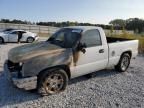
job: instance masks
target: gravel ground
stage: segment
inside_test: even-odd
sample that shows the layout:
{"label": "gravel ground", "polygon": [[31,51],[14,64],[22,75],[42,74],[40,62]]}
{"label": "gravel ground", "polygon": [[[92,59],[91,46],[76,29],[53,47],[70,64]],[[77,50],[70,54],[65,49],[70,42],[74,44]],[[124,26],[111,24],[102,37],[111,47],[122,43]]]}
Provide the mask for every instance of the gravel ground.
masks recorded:
{"label": "gravel ground", "polygon": [[15,43],[11,44],[9,43],[4,45],[0,45],[0,107],[32,107],[42,107],[71,108],[75,108],[75,107],[79,108],[83,107],[96,108],[117,108],[115,107],[122,108],[135,108],[139,107],[144,108],[144,57],[140,56],[133,60],[131,62],[130,68],[124,73],[119,73],[112,69],[111,69],[100,71],[93,73],[93,78],[89,79],[83,76],[75,79],[71,80],[66,90],[63,92],[59,94],[49,96],[41,97],[34,91],[26,91],[13,87],[11,83],[7,81],[5,74],[4,76],[3,67],[3,63],[6,58],[7,58],[7,54],[8,50],[16,46],[20,45],[22,44],[17,44]]}

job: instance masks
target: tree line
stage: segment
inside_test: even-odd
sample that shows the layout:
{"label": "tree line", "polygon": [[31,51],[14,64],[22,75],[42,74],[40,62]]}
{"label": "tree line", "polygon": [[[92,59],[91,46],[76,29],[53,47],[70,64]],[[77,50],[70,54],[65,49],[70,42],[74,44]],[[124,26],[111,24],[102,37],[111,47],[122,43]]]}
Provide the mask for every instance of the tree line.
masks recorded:
{"label": "tree line", "polygon": [[73,22],[68,21],[62,22],[36,22],[24,21],[15,19],[13,20],[6,19],[2,19],[1,18],[0,23],[7,23],[22,24],[32,24],[39,25],[48,26],[59,27],[74,26],[99,26],[106,29],[110,29],[112,27],[110,25],[98,24],[83,23]]}
{"label": "tree line", "polygon": [[7,19],[2,19],[1,18],[0,23],[8,23],[21,24],[34,24],[32,22],[28,21],[25,20],[25,21],[15,19],[11,20]]}
{"label": "tree line", "polygon": [[122,29],[131,30],[132,30],[136,33],[143,33],[144,31],[144,20],[143,19],[135,18],[130,18],[125,20],[121,19],[117,19],[110,21],[109,25],[110,24],[111,24],[115,27],[122,27]]}
{"label": "tree line", "polygon": [[81,23],[75,22],[65,21],[67,22],[38,22],[35,24],[40,25],[49,26],[60,27],[73,26],[99,26],[106,29],[110,29],[112,27],[110,25],[98,24],[85,23]]}
{"label": "tree line", "polygon": [[74,26],[99,26],[103,28],[104,29],[108,29],[113,30],[111,29],[118,30],[132,30],[136,33],[140,33],[144,32],[144,21],[143,19],[135,18],[130,18],[125,20],[121,19],[115,19],[109,22],[109,25],[99,24],[84,23],[74,22],[67,21],[65,22],[36,22],[24,21],[15,19],[13,20],[6,19],[2,19],[1,18],[0,23],[7,23],[22,24],[32,24],[39,25],[48,26],[59,27]]}

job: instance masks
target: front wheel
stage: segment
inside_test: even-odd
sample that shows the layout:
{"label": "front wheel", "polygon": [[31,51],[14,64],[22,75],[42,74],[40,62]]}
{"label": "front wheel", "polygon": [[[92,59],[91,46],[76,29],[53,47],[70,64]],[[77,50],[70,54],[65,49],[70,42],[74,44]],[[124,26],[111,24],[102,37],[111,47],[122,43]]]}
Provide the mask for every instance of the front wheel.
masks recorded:
{"label": "front wheel", "polygon": [[28,43],[32,43],[34,40],[34,38],[32,37],[28,37],[27,40]]}
{"label": "front wheel", "polygon": [[51,70],[47,70],[43,72],[44,73],[38,76],[38,86],[37,84],[38,91],[42,96],[46,95],[55,94],[65,90],[68,83],[68,77],[65,71],[61,69],[49,69]]}
{"label": "front wheel", "polygon": [[125,72],[129,66],[130,62],[130,55],[126,53],[122,55],[119,62],[115,67],[116,70],[120,72]]}

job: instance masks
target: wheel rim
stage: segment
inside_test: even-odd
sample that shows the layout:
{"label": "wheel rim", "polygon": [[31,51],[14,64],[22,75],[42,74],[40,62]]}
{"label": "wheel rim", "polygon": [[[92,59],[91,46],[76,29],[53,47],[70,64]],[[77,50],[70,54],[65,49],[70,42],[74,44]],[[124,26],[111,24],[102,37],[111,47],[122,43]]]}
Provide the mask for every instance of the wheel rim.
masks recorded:
{"label": "wheel rim", "polygon": [[33,42],[33,38],[28,38],[28,42],[30,43]]}
{"label": "wheel rim", "polygon": [[123,57],[121,64],[122,71],[123,69],[125,71],[127,68],[129,64],[129,58],[127,57]]}
{"label": "wheel rim", "polygon": [[50,75],[46,78],[45,83],[44,83],[46,88],[45,88],[48,94],[49,93],[56,93],[60,91],[63,87],[64,83],[63,76],[60,74],[52,74],[54,75]]}

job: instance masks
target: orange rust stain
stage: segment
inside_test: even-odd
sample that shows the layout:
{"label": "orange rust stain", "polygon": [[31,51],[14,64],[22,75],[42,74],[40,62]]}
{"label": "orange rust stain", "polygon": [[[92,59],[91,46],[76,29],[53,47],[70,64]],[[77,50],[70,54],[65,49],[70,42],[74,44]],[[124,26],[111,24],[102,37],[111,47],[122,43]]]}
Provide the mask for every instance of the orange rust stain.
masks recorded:
{"label": "orange rust stain", "polygon": [[73,53],[73,58],[74,66],[76,66],[80,55],[80,53],[81,52],[77,51]]}

